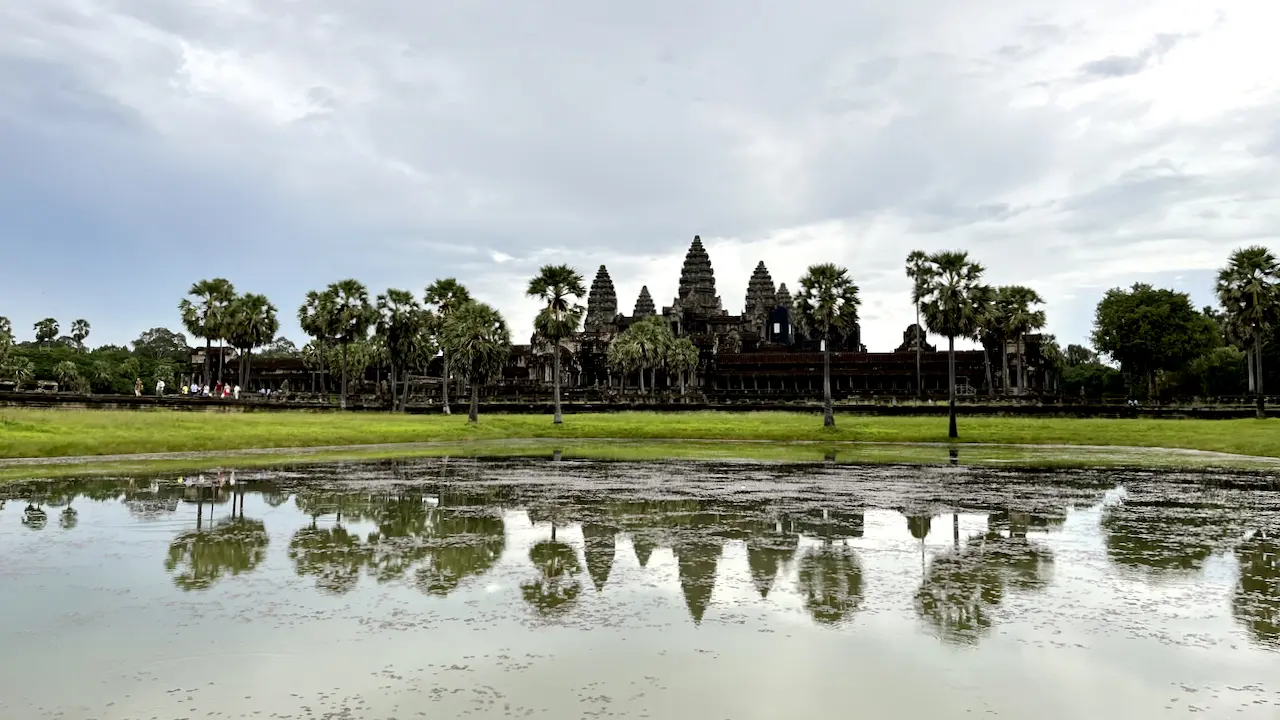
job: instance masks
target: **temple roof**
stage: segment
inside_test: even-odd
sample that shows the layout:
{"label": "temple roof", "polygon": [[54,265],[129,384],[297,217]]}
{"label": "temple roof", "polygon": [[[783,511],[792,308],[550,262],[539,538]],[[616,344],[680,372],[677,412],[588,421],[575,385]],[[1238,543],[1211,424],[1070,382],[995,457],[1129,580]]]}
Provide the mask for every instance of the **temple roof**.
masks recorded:
{"label": "temple roof", "polygon": [[604,326],[613,322],[618,312],[617,296],[613,283],[606,267],[601,264],[592,283],[588,296],[586,317],[584,325],[584,329],[589,332],[600,331]]}
{"label": "temple roof", "polygon": [[633,316],[638,319],[647,316],[656,314],[656,308],[647,286],[642,286],[641,290],[635,305]]}
{"label": "temple roof", "polygon": [[695,236],[684,259],[677,298],[683,310],[690,311],[706,315],[717,314],[721,308],[720,300],[716,295],[715,279],[709,256],[705,249],[699,236]]}
{"label": "temple roof", "polygon": [[744,315],[750,316],[758,312],[764,312],[777,305],[776,291],[769,272],[762,260],[756,267],[749,281],[744,306]]}
{"label": "temple roof", "polygon": [[790,293],[787,288],[786,284],[782,283],[777,290],[776,299],[778,305],[787,307],[789,309],[794,310],[792,303],[792,298]]}

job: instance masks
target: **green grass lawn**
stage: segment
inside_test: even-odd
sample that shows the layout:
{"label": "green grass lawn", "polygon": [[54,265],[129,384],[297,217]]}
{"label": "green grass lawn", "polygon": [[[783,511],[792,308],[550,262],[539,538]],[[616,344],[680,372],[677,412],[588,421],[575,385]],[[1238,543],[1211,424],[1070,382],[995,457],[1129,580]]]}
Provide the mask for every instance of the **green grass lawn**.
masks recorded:
{"label": "green grass lawn", "polygon": [[[874,442],[947,442],[945,417],[912,417],[838,416],[836,430],[825,430],[817,413],[731,413],[725,412],[584,414],[566,416],[563,426],[554,426],[549,415],[482,415],[478,426],[467,425],[465,413],[450,416],[353,413],[262,412],[233,413],[144,410],[137,411],[0,409],[0,458],[49,457],[194,451],[222,451],[253,448],[302,448],[319,446],[519,439],[588,440],[601,438],[759,441]],[[1280,458],[1280,422],[1251,420],[1177,420],[961,417],[960,443],[1058,444],[1181,448]]]}

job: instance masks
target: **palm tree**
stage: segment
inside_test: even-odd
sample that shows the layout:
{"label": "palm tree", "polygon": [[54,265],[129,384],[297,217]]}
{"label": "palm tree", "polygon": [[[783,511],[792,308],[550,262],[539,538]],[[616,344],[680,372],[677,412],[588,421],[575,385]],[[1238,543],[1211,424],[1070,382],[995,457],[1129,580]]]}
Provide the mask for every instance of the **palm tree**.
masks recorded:
{"label": "palm tree", "polygon": [[657,315],[650,315],[628,328],[622,335],[627,336],[625,342],[634,344],[630,352],[640,373],[640,392],[644,393],[644,371],[650,370],[650,391],[656,391],[656,371],[665,359],[668,349],[674,340],[670,327],[665,318]]}
{"label": "palm tree", "polygon": [[321,305],[329,314],[324,323],[330,334],[332,340],[341,350],[341,382],[340,408],[346,409],[348,386],[349,349],[352,343],[364,340],[375,318],[375,312],[369,301],[368,292],[364,285],[354,279],[345,279],[329,285],[324,294],[329,297],[329,301]]}
{"label": "palm tree", "polygon": [[808,333],[816,334],[822,343],[824,365],[823,382],[824,404],[824,427],[835,427],[830,378],[830,344],[833,333],[844,334],[854,326],[858,317],[857,309],[860,303],[858,286],[850,278],[846,269],[830,263],[812,265],[800,281],[797,306],[802,324]]}
{"label": "palm tree", "polygon": [[1275,322],[1278,294],[1280,290],[1280,264],[1269,250],[1261,246],[1252,246],[1233,251],[1226,266],[1219,272],[1216,285],[1217,295],[1227,314],[1229,323],[1240,330],[1252,346],[1246,351],[1251,357],[1250,364],[1254,371],[1257,412],[1259,418],[1265,418],[1265,399],[1263,387],[1262,356],[1262,335]]}
{"label": "palm tree", "polygon": [[665,360],[668,368],[678,374],[681,397],[685,396],[686,382],[686,376],[696,368],[699,360],[699,351],[689,338],[680,338],[672,342],[667,351]]}
{"label": "palm tree", "polygon": [[100,387],[104,387],[110,390],[111,385],[115,377],[114,369],[110,363],[102,358],[94,362],[91,368],[91,382]]}
{"label": "palm tree", "polygon": [[[437,322],[442,326],[456,310],[472,300],[469,291],[454,278],[443,278],[426,287],[424,298],[426,304],[434,306]],[[442,350],[442,405],[444,414],[450,414],[448,395],[451,359],[447,350]]]}
{"label": "palm tree", "polygon": [[8,317],[0,316],[0,336],[4,336],[12,340],[12,324]]}
{"label": "palm tree", "polygon": [[59,330],[59,326],[58,321],[54,318],[46,318],[36,322],[33,326],[37,342],[46,345],[52,341],[58,336]]}
{"label": "palm tree", "polygon": [[34,376],[34,364],[29,358],[21,357],[17,357],[10,360],[3,369],[5,374],[15,381],[15,390],[20,390],[23,384],[30,381]]}
{"label": "palm tree", "polygon": [[328,325],[333,316],[333,311],[330,306],[333,299],[330,295],[313,290],[308,292],[298,311],[298,319],[301,329],[315,340],[303,347],[302,354],[304,363],[315,372],[320,372],[320,391],[327,394],[325,379],[327,350],[332,333]]}
{"label": "palm tree", "polygon": [[471,385],[471,399],[468,419],[470,423],[478,423],[478,408],[479,386],[495,378],[500,377],[510,351],[511,339],[507,324],[498,311],[486,304],[476,301],[472,301],[453,310],[443,325],[441,340],[442,348],[464,373]]}
{"label": "palm tree", "polygon": [[987,286],[983,289],[985,294],[980,303],[985,309],[980,319],[977,340],[982,345],[988,395],[993,400],[995,396],[995,387],[990,350],[993,345],[1000,345],[1003,365],[1002,384],[1007,387],[1007,345],[1005,341],[1006,325],[999,289]]}
{"label": "palm tree", "polygon": [[240,352],[239,383],[241,387],[247,388],[253,349],[270,343],[279,329],[276,307],[263,295],[249,293],[235,299],[227,311],[225,336]]}
{"label": "palm tree", "polygon": [[585,309],[576,302],[586,293],[583,275],[568,265],[546,265],[541,268],[538,275],[531,279],[526,294],[540,299],[546,304],[535,318],[535,332],[548,340],[553,346],[554,424],[562,424],[560,389],[561,342],[579,329]]}
{"label": "palm tree", "polygon": [[[929,280],[929,273],[932,267],[928,262],[928,255],[920,250],[914,250],[906,257],[906,274],[912,282],[912,301],[916,311],[916,321],[915,326],[918,333],[923,333],[920,323],[921,304],[924,292]],[[922,346],[923,337],[916,337],[916,369],[917,391],[918,397],[922,397],[923,393],[921,364]]]}
{"label": "palm tree", "polygon": [[[210,360],[212,339],[219,339],[221,349],[222,334],[220,326],[226,309],[235,297],[234,285],[229,281],[221,277],[208,280],[202,280],[192,285],[188,292],[189,297],[182,300],[178,305],[184,327],[194,336],[205,339],[206,343],[204,357],[203,382],[206,386],[210,384]],[[222,359],[220,350],[218,373],[218,379],[221,381]]]}
{"label": "palm tree", "polygon": [[635,340],[635,336],[625,331],[611,339],[607,352],[607,362],[610,368],[619,372],[622,379],[621,384],[625,391],[626,378],[631,372],[640,371],[640,392],[644,393],[644,382],[642,366],[643,360],[642,346]]}
{"label": "palm tree", "polygon": [[90,334],[90,323],[84,319],[78,319],[72,322],[71,331],[71,336],[82,349],[84,349],[85,341]]}
{"label": "palm tree", "polygon": [[1046,321],[1045,312],[1032,306],[1044,304],[1043,298],[1034,290],[1028,287],[1015,285],[1000,288],[1001,296],[1007,304],[1005,320],[1009,337],[1017,340],[1018,379],[1018,394],[1025,393],[1028,380],[1025,359],[1025,335],[1044,327]]}
{"label": "palm tree", "polygon": [[68,360],[57,363],[53,369],[55,375],[58,379],[61,386],[65,386],[74,389],[78,387],[80,383],[80,375],[79,370],[75,363]]}
{"label": "palm tree", "polygon": [[[405,397],[407,402],[408,368],[422,351],[421,343],[429,338],[429,334],[424,331],[430,317],[419,304],[410,291],[390,289],[377,297],[378,319],[374,331],[384,344],[390,369],[390,382],[392,410],[396,411],[396,384],[401,375],[406,387]],[[399,410],[406,409],[402,403]]]}
{"label": "palm tree", "polygon": [[929,256],[930,279],[923,293],[922,313],[929,331],[948,338],[949,387],[949,438],[957,438],[956,415],[955,338],[975,338],[980,330],[982,318],[989,310],[986,304],[991,298],[991,292],[981,281],[984,270],[982,265],[969,259],[966,251],[942,251]]}

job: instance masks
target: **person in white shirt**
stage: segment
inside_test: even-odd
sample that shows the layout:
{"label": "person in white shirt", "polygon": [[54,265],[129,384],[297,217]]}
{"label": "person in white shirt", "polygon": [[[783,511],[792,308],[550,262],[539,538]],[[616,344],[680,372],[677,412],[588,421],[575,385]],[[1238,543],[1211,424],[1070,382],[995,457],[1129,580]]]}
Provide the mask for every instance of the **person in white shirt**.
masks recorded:
{"label": "person in white shirt", "polygon": [[165,387],[165,383],[162,379],[157,381],[156,386],[156,396],[163,396]]}
{"label": "person in white shirt", "polygon": [[233,389],[233,395],[234,399],[238,400],[240,395],[241,389],[239,385],[235,385]]}

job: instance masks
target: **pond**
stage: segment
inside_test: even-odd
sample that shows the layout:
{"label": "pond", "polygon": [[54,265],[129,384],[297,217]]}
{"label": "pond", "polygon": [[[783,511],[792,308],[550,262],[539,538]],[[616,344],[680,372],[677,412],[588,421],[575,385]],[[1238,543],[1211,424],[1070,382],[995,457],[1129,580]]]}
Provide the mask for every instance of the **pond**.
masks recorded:
{"label": "pond", "polygon": [[975,716],[1055,718],[1280,717],[1280,494],[1264,476],[1117,472],[1016,472],[967,468],[801,464],[444,459],[327,465],[270,471],[13,484],[0,487],[0,718],[577,718],[929,718]]}

